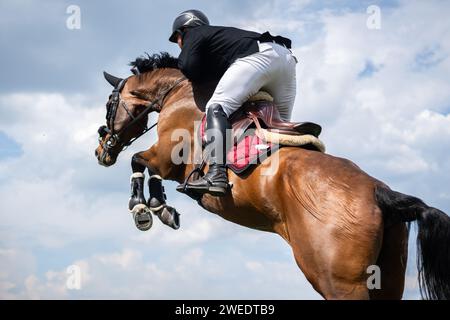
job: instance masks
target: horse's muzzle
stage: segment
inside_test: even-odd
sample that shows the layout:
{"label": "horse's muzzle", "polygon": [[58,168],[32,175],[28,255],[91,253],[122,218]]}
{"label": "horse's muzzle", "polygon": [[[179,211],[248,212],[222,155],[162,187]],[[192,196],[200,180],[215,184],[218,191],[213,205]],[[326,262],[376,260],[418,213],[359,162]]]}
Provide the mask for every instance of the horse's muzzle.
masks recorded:
{"label": "horse's muzzle", "polygon": [[115,164],[116,160],[117,157],[115,157],[113,156],[100,146],[95,150],[95,155],[97,159],[99,164],[103,166],[108,167],[114,164]]}

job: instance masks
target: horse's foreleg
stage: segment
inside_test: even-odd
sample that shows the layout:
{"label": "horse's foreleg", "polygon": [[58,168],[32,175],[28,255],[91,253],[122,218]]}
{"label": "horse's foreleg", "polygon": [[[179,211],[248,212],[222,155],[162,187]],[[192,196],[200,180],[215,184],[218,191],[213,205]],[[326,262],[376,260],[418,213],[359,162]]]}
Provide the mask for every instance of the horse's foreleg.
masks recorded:
{"label": "horse's foreleg", "polygon": [[148,169],[150,177],[148,183],[149,190],[150,196],[148,202],[149,207],[153,212],[157,212],[162,209],[165,204],[167,199],[161,177],[149,169]]}
{"label": "horse's foreleg", "polygon": [[145,176],[144,172],[146,167],[145,164],[145,160],[139,155],[142,153],[138,153],[133,155],[131,163],[133,173],[132,173],[130,181],[131,189],[131,194],[128,205],[129,209],[132,214],[137,228],[142,231],[145,231],[151,228],[152,222],[151,210],[148,208],[146,199],[144,193]]}
{"label": "horse's foreleg", "polygon": [[142,158],[139,157],[139,152],[138,154],[133,155],[131,163],[133,173],[132,173],[130,181],[131,187],[131,196],[129,202],[129,210],[132,210],[135,205],[142,204],[146,204],[146,200],[144,194],[144,188],[145,176],[144,172],[146,168],[146,166],[142,164]]}
{"label": "horse's foreleg", "polygon": [[177,212],[175,208],[171,207],[166,204],[166,199],[167,199],[164,188],[162,184],[162,180],[161,176],[153,173],[149,167],[150,178],[149,181],[149,185],[150,197],[148,202],[150,210],[159,217],[162,222],[167,225],[176,230],[180,227],[179,213]]}
{"label": "horse's foreleg", "polygon": [[[147,168],[149,175],[149,179],[148,183],[150,196],[148,202],[144,200],[145,205],[148,206],[148,210],[149,210],[159,217],[162,222],[174,229],[178,229],[180,225],[179,214],[174,208],[167,205],[166,202],[166,197],[164,188],[162,184],[162,177],[157,174],[157,161],[155,149],[153,146],[149,150],[135,154],[132,159],[133,176],[138,172],[143,178],[145,169]],[[143,184],[141,184],[138,193],[143,195]],[[143,201],[140,197],[138,201]]]}

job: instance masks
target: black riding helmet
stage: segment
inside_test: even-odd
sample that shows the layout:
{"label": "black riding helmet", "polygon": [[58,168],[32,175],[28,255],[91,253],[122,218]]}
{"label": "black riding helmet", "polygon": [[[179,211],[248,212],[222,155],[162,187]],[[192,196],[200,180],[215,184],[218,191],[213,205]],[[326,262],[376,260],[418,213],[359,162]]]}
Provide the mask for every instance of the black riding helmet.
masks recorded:
{"label": "black riding helmet", "polygon": [[182,29],[186,27],[193,27],[203,25],[209,25],[209,21],[205,14],[198,10],[188,10],[179,14],[176,18],[173,23],[172,31],[172,35],[170,36],[169,41],[176,43],[177,41],[177,34],[182,32]]}

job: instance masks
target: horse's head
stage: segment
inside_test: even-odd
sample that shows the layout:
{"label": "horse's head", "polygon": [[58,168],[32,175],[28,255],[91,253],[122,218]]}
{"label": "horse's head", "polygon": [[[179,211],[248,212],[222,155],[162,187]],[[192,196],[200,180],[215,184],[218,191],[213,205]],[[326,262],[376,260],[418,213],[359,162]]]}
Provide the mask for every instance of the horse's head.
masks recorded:
{"label": "horse's head", "polygon": [[113,90],[106,105],[106,125],[101,126],[98,131],[99,135],[99,145],[94,153],[101,165],[110,166],[115,163],[120,152],[143,134],[148,131],[147,124],[149,114],[154,111],[159,112],[168,97],[169,93],[185,79],[177,68],[177,59],[164,52],[150,56],[137,58],[135,61],[131,62],[133,75],[125,79],[121,79],[104,72],[104,76],[108,83],[113,86]]}
{"label": "horse's head", "polygon": [[154,111],[142,92],[138,90],[139,85],[135,75],[125,79],[121,79],[104,72],[105,79],[113,86],[113,90],[106,104],[106,125],[101,126],[98,130],[99,136],[99,146],[95,149],[95,154],[100,164],[104,166],[111,166],[116,162],[118,155],[138,137],[145,133],[147,129],[148,114],[152,111]]}

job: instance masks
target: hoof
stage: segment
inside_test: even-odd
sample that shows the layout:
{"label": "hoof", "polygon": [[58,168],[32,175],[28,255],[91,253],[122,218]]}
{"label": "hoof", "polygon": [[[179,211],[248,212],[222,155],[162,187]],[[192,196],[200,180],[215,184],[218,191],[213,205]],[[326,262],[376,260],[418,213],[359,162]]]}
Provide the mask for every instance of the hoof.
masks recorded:
{"label": "hoof", "polygon": [[157,208],[156,210],[152,208],[149,210],[152,210],[154,214],[158,216],[162,223],[176,230],[180,228],[180,215],[175,208],[165,205],[161,208]]}
{"label": "hoof", "polygon": [[150,229],[151,228],[153,223],[153,219],[151,215],[151,210],[144,204],[136,204],[131,211],[135,224],[138,229],[142,231],[146,231]]}

